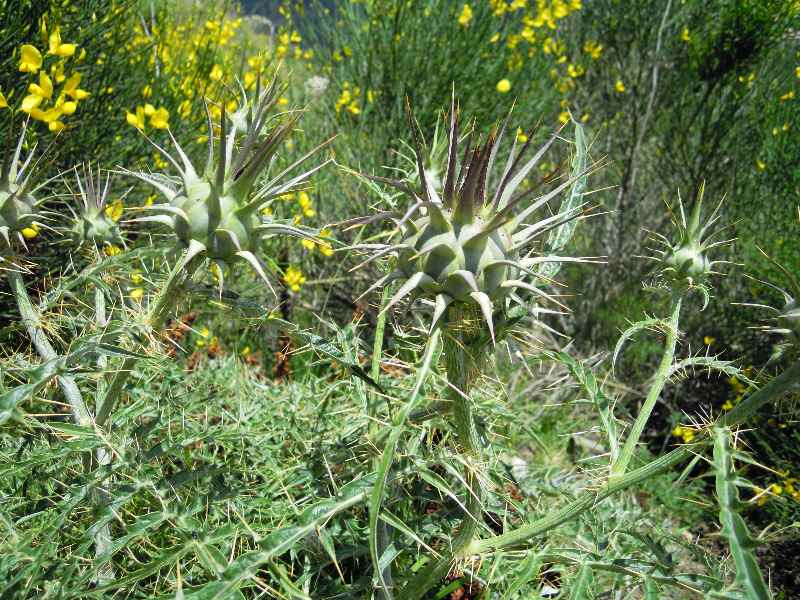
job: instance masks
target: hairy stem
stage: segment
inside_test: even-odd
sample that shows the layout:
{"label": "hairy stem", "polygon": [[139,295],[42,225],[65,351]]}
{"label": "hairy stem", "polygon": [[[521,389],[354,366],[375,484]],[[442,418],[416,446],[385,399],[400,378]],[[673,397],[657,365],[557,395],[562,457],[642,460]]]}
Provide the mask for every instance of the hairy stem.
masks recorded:
{"label": "hairy stem", "polygon": [[669,373],[672,366],[677,343],[679,322],[682,300],[682,295],[675,291],[672,296],[669,320],[667,324],[666,338],[663,355],[648,394],[630,431],[623,447],[616,461],[611,465],[610,478],[612,482],[624,475],[633,456],[644,428],[661,393],[668,379]]}
{"label": "hairy stem", "polygon": [[481,446],[474,418],[472,403],[469,394],[480,373],[488,354],[485,342],[482,338],[483,318],[477,307],[455,303],[449,307],[444,331],[444,358],[450,390],[449,397],[452,404],[453,423],[455,427],[457,448],[464,458],[465,467],[464,478],[467,484],[466,512],[459,526],[459,530],[450,547],[440,558],[424,569],[408,583],[404,591],[404,597],[413,600],[420,598],[447,574],[454,560],[470,553],[466,551],[473,545],[481,523],[485,493],[480,481],[481,459]]}
{"label": "hairy stem", "polygon": [[[41,315],[31,302],[26,290],[24,282],[20,273],[13,270],[7,270],[8,277],[20,314],[22,322],[34,347],[43,360],[52,360],[58,357],[44,330]],[[69,404],[75,424],[92,427],[92,418],[74,378],[68,375],[59,375],[57,381]]]}

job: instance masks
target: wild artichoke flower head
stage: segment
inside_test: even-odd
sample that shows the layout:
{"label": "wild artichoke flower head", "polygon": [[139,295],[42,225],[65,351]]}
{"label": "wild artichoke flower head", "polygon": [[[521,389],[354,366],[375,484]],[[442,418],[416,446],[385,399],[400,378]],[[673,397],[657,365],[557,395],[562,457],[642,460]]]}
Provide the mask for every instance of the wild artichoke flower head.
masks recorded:
{"label": "wild artichoke flower head", "polygon": [[116,203],[108,204],[111,180],[109,173],[103,180],[99,167],[95,176],[88,164],[84,163],[80,170],[76,165],[74,172],[80,203],[77,213],[70,207],[73,213],[73,221],[70,228],[63,233],[77,246],[92,246],[98,249],[110,248],[125,244],[118,223],[122,210],[121,200]]}
{"label": "wild artichoke flower head", "polygon": [[16,146],[12,144],[13,126],[9,126],[9,139],[0,170],[0,249],[9,250],[15,242],[26,248],[26,240],[38,236],[39,228],[44,226],[43,216],[38,208],[39,203],[34,196],[36,189],[32,183],[32,167],[31,163],[35,150],[35,145],[21,163],[22,148],[25,140],[27,128],[27,121],[22,128]]}
{"label": "wild artichoke flower head", "polygon": [[199,172],[169,131],[178,159],[157,146],[180,174],[177,179],[162,175],[139,172],[130,174],[158,189],[167,202],[144,208],[158,214],[134,220],[160,223],[171,229],[180,245],[193,254],[206,256],[221,267],[241,259],[247,261],[265,282],[269,283],[259,260],[254,253],[263,237],[269,235],[289,235],[319,241],[311,235],[288,222],[274,221],[262,211],[276,198],[301,186],[315,172],[329,161],[324,162],[307,171],[292,175],[296,168],[319,150],[327,141],[274,175],[263,176],[275,159],[283,143],[289,138],[300,118],[298,111],[271,114],[279,99],[277,77],[267,89],[249,98],[243,88],[240,109],[227,115],[223,105],[218,138],[215,138],[211,116],[207,109],[208,144],[205,168]]}
{"label": "wild artichoke flower head", "polygon": [[556,301],[535,283],[547,280],[534,270],[548,262],[573,262],[581,259],[539,255],[541,236],[583,214],[585,204],[578,202],[571,207],[550,211],[546,217],[538,221],[534,216],[553,199],[587,175],[591,168],[581,170],[531,201],[538,188],[521,189],[523,182],[558,138],[562,127],[530,158],[524,158],[531,142],[526,141],[518,152],[515,141],[504,167],[494,172],[500,144],[511,114],[499,128],[492,132],[484,144],[471,145],[473,134],[464,145],[459,137],[459,121],[454,97],[451,105],[444,177],[440,191],[425,171],[425,156],[413,124],[418,189],[406,182],[373,177],[398,189],[409,199],[410,206],[404,214],[386,213],[350,221],[354,224],[387,217],[395,220],[401,232],[399,243],[368,247],[374,253],[369,260],[391,254],[396,255],[395,270],[374,284],[365,294],[393,280],[404,281],[387,306],[387,310],[410,294],[434,302],[433,328],[439,326],[451,304],[471,306],[478,308],[493,340],[495,315],[504,314],[510,303],[527,304],[523,296],[532,294],[541,300]]}
{"label": "wild artichoke flower head", "polygon": [[693,286],[702,285],[709,275],[721,273],[714,270],[716,265],[724,264],[730,261],[712,261],[708,254],[710,250],[730,243],[734,240],[711,241],[726,229],[723,227],[711,232],[712,227],[720,220],[719,212],[722,205],[721,200],[705,223],[701,223],[702,204],[704,193],[704,183],[699,190],[697,199],[687,221],[682,200],[678,198],[678,215],[669,207],[676,234],[674,242],[664,236],[656,233],[656,241],[665,249],[655,249],[656,258],[662,265],[661,275],[676,284]]}

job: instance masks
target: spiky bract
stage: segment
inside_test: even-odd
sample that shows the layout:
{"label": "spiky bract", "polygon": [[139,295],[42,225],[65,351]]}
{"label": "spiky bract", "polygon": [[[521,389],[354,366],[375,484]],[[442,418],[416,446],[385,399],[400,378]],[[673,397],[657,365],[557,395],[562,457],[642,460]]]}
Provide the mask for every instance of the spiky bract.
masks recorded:
{"label": "spiky bract", "polygon": [[661,273],[664,277],[676,283],[701,284],[710,274],[718,274],[714,269],[716,265],[725,263],[727,261],[712,261],[708,252],[716,247],[729,243],[733,240],[711,242],[712,238],[722,232],[724,227],[710,233],[710,230],[719,219],[719,211],[723,202],[719,203],[705,223],[701,223],[701,212],[705,186],[701,184],[696,201],[687,222],[682,201],[679,196],[678,203],[679,217],[671,210],[677,238],[671,241],[659,235],[657,241],[666,248],[655,250],[663,266]]}
{"label": "spiky bract", "polygon": [[[72,242],[78,246],[91,245],[99,249],[107,246],[123,244],[123,238],[116,218],[108,213],[116,208],[107,204],[111,181],[109,173],[103,180],[99,167],[95,177],[89,165],[83,164],[81,171],[75,166],[75,176],[81,203],[78,211],[74,213],[74,220],[69,230],[65,232]],[[120,204],[119,211],[123,210]]]}
{"label": "spiky bract", "polygon": [[38,227],[43,225],[41,215],[31,182],[30,164],[34,154],[35,146],[20,165],[22,151],[27,129],[27,122],[22,128],[15,147],[10,141],[13,127],[9,127],[9,143],[3,158],[0,174],[0,247],[4,246],[9,249],[14,241],[25,247],[26,234],[38,231]]}
{"label": "spiky bract", "polygon": [[[276,222],[262,215],[262,210],[277,197],[296,188],[326,163],[298,175],[288,176],[294,169],[317,151],[317,147],[274,176],[256,186],[257,181],[272,163],[282,145],[292,133],[299,119],[299,111],[271,114],[278,101],[278,83],[276,78],[269,87],[251,100],[242,89],[242,100],[236,112],[227,115],[223,105],[218,137],[215,136],[210,114],[207,120],[208,131],[207,160],[203,171],[196,170],[182,148],[170,133],[179,161],[159,147],[161,151],[180,173],[177,181],[162,175],[139,173],[132,174],[157,188],[168,202],[147,208],[159,214],[135,220],[158,222],[170,227],[183,247],[192,248],[219,263],[231,263],[240,258],[245,260],[266,280],[261,264],[253,252],[264,235],[281,234],[316,239],[290,223]],[[272,126],[265,132],[268,122]]]}
{"label": "spiky bract", "polygon": [[537,255],[537,239],[545,233],[581,215],[584,205],[579,203],[568,209],[554,209],[542,221],[533,219],[536,212],[547,206],[548,202],[587,174],[588,169],[573,174],[548,191],[528,202],[536,188],[520,189],[542,157],[558,138],[561,128],[529,159],[523,159],[529,146],[527,140],[518,152],[516,138],[504,167],[496,174],[494,168],[501,141],[510,117],[489,135],[485,143],[471,147],[471,133],[461,160],[458,117],[454,98],[451,106],[444,177],[440,190],[433,184],[425,166],[425,154],[417,135],[417,126],[412,122],[417,170],[414,183],[371,177],[400,189],[410,200],[411,206],[404,215],[389,213],[381,215],[394,218],[402,232],[400,243],[373,248],[373,258],[393,253],[397,256],[396,270],[376,283],[370,290],[394,279],[402,280],[403,284],[386,307],[390,308],[410,293],[433,301],[435,305],[433,327],[438,325],[452,303],[470,304],[480,309],[490,335],[494,338],[494,316],[505,312],[510,301],[526,304],[520,296],[529,293],[546,300],[554,298],[536,286],[536,266],[546,262],[573,261],[577,259]]}
{"label": "spiky bract", "polygon": [[769,334],[779,336],[782,341],[776,347],[771,361],[779,359],[789,350],[800,353],[800,281],[795,274],[759,248],[760,252],[766,257],[769,262],[781,272],[788,283],[788,290],[773,284],[767,281],[751,278],[779,293],[783,300],[783,306],[779,308],[764,304],[751,302],[742,304],[746,306],[767,310],[771,313],[768,323],[759,328]]}

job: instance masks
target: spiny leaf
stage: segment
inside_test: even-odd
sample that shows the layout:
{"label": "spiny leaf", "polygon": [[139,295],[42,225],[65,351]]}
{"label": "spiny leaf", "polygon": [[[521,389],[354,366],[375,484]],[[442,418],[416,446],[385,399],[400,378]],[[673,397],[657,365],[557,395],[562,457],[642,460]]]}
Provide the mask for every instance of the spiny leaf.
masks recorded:
{"label": "spiny leaf", "polygon": [[[572,170],[570,178],[575,180],[568,195],[564,199],[557,214],[571,214],[580,206],[587,183],[588,175],[587,167],[588,155],[587,141],[583,126],[575,121],[575,155],[572,162]],[[548,237],[543,254],[556,254],[568,244],[572,237],[578,221],[575,219],[571,219],[552,230]],[[538,269],[539,275],[544,278],[551,279],[556,276],[561,267],[561,263],[544,263]]]}
{"label": "spiny leaf", "polygon": [[603,426],[606,432],[610,451],[611,463],[615,461],[619,452],[619,439],[616,420],[613,413],[613,403],[603,392],[592,371],[584,365],[565,352],[557,352],[545,351],[540,354],[552,360],[557,361],[565,365],[573,377],[587,393],[599,412]]}
{"label": "spiny leaf", "polygon": [[644,319],[634,323],[623,332],[616,345],[612,358],[612,371],[619,355],[625,342],[633,337],[638,332],[659,327],[665,324],[664,323],[663,319],[651,318],[649,319]]}

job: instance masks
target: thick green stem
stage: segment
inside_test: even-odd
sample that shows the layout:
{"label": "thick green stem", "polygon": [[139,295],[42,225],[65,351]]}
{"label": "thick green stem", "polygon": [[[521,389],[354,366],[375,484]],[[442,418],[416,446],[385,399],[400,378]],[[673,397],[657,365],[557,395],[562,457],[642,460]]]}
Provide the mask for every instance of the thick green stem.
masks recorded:
{"label": "thick green stem", "polygon": [[439,559],[423,570],[408,583],[404,591],[404,597],[413,600],[420,598],[441,580],[451,568],[454,559],[470,554],[466,551],[473,545],[481,524],[485,494],[480,480],[481,460],[481,445],[474,418],[472,403],[469,393],[480,374],[488,353],[482,334],[484,328],[482,315],[477,307],[455,303],[449,307],[444,328],[444,358],[450,390],[448,395],[452,405],[453,422],[456,432],[456,442],[465,462],[464,477],[467,485],[466,510],[457,534],[448,550]]}
{"label": "thick green stem", "polygon": [[675,291],[672,296],[669,320],[666,325],[666,338],[664,352],[654,379],[644,403],[630,431],[623,447],[617,459],[611,466],[609,482],[613,482],[624,475],[634,454],[642,433],[657,401],[668,379],[669,373],[673,364],[679,329],[679,322],[682,300],[682,295]]}
{"label": "thick green stem", "polygon": [[[7,270],[8,276],[11,288],[17,304],[23,324],[34,347],[43,360],[53,360],[58,356],[45,333],[42,322],[41,315],[31,302],[26,290],[24,282],[19,272],[12,270]],[[83,426],[92,426],[92,418],[74,378],[68,375],[60,375],[57,381],[69,404],[73,418],[76,424]]]}
{"label": "thick green stem", "polygon": [[[168,318],[185,294],[185,287],[202,260],[201,249],[192,244],[170,273],[165,283],[150,306],[145,319],[145,326],[154,331],[161,329]],[[128,357],[123,362],[112,379],[97,413],[96,420],[97,425],[102,427],[107,422],[138,359],[134,357]]]}

